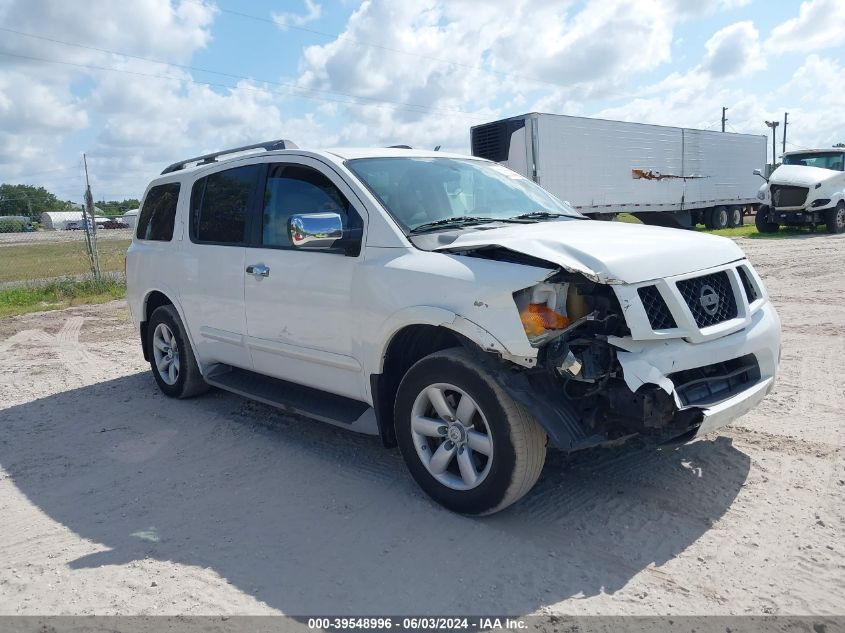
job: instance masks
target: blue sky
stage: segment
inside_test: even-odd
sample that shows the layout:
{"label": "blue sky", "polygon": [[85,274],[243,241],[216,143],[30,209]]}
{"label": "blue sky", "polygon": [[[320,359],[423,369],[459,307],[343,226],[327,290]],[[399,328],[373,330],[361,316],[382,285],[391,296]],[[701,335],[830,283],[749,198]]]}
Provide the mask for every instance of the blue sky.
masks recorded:
{"label": "blue sky", "polygon": [[173,160],[227,146],[283,137],[309,147],[406,143],[468,152],[469,126],[531,110],[717,129],[723,105],[728,106],[728,131],[767,134],[764,120],[790,112],[788,149],[845,141],[845,98],[841,89],[845,3],[840,0],[565,0],[539,3],[526,0],[433,0],[397,1],[261,0],[92,0],[86,4],[94,21],[74,3],[61,0],[0,0],[0,181],[44,185],[64,198],[79,200],[82,191],[81,154],[87,152],[96,198],[139,197],[147,181]]}

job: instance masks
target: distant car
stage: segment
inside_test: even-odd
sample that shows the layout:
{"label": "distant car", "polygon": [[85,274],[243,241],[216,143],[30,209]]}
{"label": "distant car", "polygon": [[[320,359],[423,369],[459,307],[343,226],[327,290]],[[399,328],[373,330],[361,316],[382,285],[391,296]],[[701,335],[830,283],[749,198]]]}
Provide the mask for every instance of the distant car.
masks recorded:
{"label": "distant car", "polygon": [[79,221],[69,221],[65,226],[65,230],[81,230],[83,227],[83,222]]}
{"label": "distant car", "polygon": [[122,229],[129,228],[128,224],[121,222],[117,220],[110,220],[97,225],[99,228],[108,229]]}

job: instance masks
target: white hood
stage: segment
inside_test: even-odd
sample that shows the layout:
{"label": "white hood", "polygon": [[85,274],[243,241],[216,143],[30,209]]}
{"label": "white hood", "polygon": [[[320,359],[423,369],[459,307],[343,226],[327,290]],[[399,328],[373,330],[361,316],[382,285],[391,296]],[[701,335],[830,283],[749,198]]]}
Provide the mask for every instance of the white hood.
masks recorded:
{"label": "white hood", "polygon": [[842,175],[842,172],[815,167],[800,165],[781,165],[770,175],[769,184],[788,185],[812,188],[818,183]]}
{"label": "white hood", "polygon": [[556,264],[571,271],[580,272],[605,283],[635,283],[702,270],[744,258],[743,252],[732,240],[685,230],[615,222],[573,220],[542,222],[525,225],[509,225],[499,228],[466,232],[449,244],[435,249],[454,251],[489,246],[498,246]]}

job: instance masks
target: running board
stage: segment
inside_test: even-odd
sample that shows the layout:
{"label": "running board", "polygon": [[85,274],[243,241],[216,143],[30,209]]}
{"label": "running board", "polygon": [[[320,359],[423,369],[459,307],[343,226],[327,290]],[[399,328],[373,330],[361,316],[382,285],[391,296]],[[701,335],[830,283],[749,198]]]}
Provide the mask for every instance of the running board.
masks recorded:
{"label": "running board", "polygon": [[246,370],[225,365],[217,365],[205,377],[206,382],[211,385],[239,395],[283,410],[290,411],[353,431],[371,435],[379,435],[374,409],[366,403]]}

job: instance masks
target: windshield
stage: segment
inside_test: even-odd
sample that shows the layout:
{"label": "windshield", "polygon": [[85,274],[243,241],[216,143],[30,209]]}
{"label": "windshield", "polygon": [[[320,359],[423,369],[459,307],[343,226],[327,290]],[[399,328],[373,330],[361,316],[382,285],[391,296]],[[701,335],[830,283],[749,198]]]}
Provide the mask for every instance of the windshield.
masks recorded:
{"label": "windshield", "polygon": [[536,221],[563,218],[583,218],[580,214],[529,180],[498,164],[469,159],[408,157],[402,158],[349,159],[347,166],[378,198],[388,211],[407,233],[437,223],[433,228],[455,228],[449,224],[469,226],[487,221],[507,221],[526,214],[533,215],[520,221]]}
{"label": "windshield", "polygon": [[812,153],[792,154],[784,157],[783,163],[787,165],[799,165],[815,167],[839,171],[843,171],[843,166],[845,154],[841,152],[833,152],[819,153]]}

